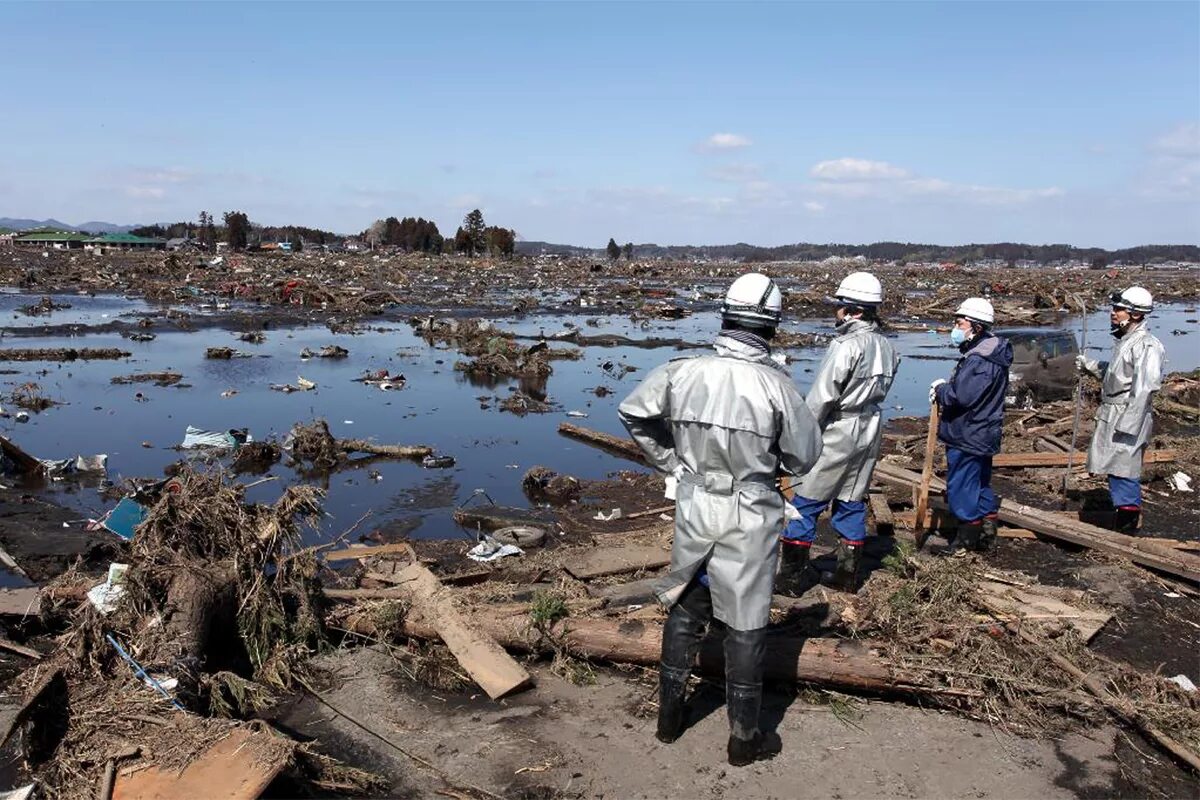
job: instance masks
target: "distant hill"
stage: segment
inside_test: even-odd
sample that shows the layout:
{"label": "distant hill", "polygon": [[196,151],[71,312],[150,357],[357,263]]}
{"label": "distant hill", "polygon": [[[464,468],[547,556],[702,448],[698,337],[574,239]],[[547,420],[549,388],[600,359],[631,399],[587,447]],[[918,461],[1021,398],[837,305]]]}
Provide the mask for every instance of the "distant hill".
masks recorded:
{"label": "distant hill", "polygon": [[[1066,261],[1147,263],[1157,261],[1181,261],[1200,262],[1200,245],[1147,245],[1123,249],[1083,248],[1063,244],[1049,245],[1032,245],[1017,243],[974,244],[955,246],[893,242],[879,242],[865,245],[799,243],[774,247],[763,247],[744,243],[704,246],[679,245],[669,246],[647,243],[634,245],[634,258],[657,258],[673,260],[705,259],[750,262],[783,261],[820,261],[830,257],[863,257],[870,260],[924,262],[995,260],[1005,262],[1029,261],[1043,263]],[[516,246],[519,253],[527,255],[543,254],[576,257],[604,256],[603,248],[588,248],[537,241],[519,241]]]}
{"label": "distant hill", "polygon": [[106,222],[96,221],[87,222],[79,225],[71,225],[55,219],[40,220],[16,218],[0,218],[0,228],[6,228],[18,231],[45,228],[103,234],[104,233],[125,233],[139,226],[133,225],[120,225]]}

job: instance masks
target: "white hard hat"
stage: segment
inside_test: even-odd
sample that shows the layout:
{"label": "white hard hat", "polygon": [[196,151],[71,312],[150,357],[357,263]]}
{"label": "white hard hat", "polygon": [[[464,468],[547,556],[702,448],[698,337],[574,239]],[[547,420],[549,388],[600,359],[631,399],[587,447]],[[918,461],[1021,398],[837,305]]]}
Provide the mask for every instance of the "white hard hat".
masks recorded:
{"label": "white hard hat", "polygon": [[1120,292],[1114,292],[1111,297],[1113,307],[1126,309],[1144,314],[1150,313],[1153,309],[1153,302],[1151,293],[1145,288],[1138,286],[1132,286]]}
{"label": "white hard hat", "polygon": [[963,301],[955,312],[956,317],[964,317],[975,322],[986,325],[991,325],[994,321],[994,310],[992,304],[986,299],[978,297],[972,297]]}
{"label": "white hard hat", "polygon": [[846,276],[839,285],[834,297],[839,300],[847,300],[857,304],[868,305],[876,305],[881,303],[883,299],[883,292],[881,283],[875,276],[867,272],[855,272]]}
{"label": "white hard hat", "polygon": [[778,287],[772,279],[760,273],[748,273],[736,279],[728,289],[721,311],[722,319],[755,327],[777,328],[781,318],[782,296]]}

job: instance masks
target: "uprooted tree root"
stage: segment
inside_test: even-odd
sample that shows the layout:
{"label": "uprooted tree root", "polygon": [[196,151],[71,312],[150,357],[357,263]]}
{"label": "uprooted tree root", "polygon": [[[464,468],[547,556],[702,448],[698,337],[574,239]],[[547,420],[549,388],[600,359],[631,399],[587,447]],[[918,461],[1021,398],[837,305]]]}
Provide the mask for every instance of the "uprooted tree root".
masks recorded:
{"label": "uprooted tree root", "polygon": [[[298,549],[300,524],[319,511],[320,491],[310,487],[291,487],[272,505],[246,504],[242,486],[225,482],[219,474],[184,469],[150,508],[129,552],[125,596],[111,615],[102,616],[87,602],[78,609],[47,668],[60,668],[65,681],[65,722],[48,757],[29,764],[45,795],[52,798],[90,796],[109,758],[146,759],[163,769],[181,768],[241,723],[232,719],[263,710],[279,691],[292,688],[303,679],[307,657],[326,642],[317,558],[311,549]],[[343,785],[357,775],[310,751],[296,751],[289,764],[302,777]],[[110,633],[151,675],[179,680],[171,695],[191,711],[181,711],[138,678],[105,638]],[[363,788],[371,781],[349,781]]]}
{"label": "uprooted tree root", "polygon": [[1045,655],[1052,652],[1099,679],[1111,696],[1129,704],[1143,720],[1165,732],[1195,752],[1200,752],[1200,701],[1159,676],[1142,673],[1095,655],[1073,628],[1047,629],[1027,621],[1023,628],[1037,637],[1042,649],[1010,633],[1004,623],[989,614],[978,593],[982,567],[973,559],[927,559],[900,553],[885,559],[886,568],[860,593],[853,608],[851,632],[881,646],[896,665],[923,672],[950,688],[978,690],[980,698],[954,700],[958,709],[1022,735],[1054,735],[1080,723],[1095,724],[1108,719],[1103,706]]}

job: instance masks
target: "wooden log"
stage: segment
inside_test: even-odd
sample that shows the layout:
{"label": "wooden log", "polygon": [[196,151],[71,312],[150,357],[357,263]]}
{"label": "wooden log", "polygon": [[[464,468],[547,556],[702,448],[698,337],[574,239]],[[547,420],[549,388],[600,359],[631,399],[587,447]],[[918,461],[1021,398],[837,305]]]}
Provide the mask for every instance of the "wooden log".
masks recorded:
{"label": "wooden log", "polygon": [[600,600],[604,603],[604,607],[617,607],[646,604],[655,601],[655,594],[654,587],[660,578],[653,577],[609,586],[600,586],[588,585],[587,590],[589,596]]}
{"label": "wooden log", "polygon": [[671,559],[671,552],[657,546],[625,545],[617,547],[600,547],[584,549],[566,553],[560,561],[562,568],[576,578],[582,580],[637,571],[643,569],[653,569],[668,565]]}
{"label": "wooden log", "polygon": [[646,464],[646,458],[640,447],[631,439],[619,437],[566,422],[559,424],[558,432],[563,435],[606,450],[642,464]]}
{"label": "wooden log", "polygon": [[434,450],[431,446],[418,445],[414,446],[377,444],[366,440],[356,439],[338,439],[337,443],[340,449],[347,453],[356,452],[396,458],[417,459],[432,455]]}
{"label": "wooden log", "polygon": [[[862,644],[854,641],[788,636],[767,636],[765,675],[769,680],[798,681],[843,689],[922,696],[979,697],[979,692],[939,688],[929,685],[919,673],[907,671],[894,666]],[[662,625],[646,621],[583,617],[569,617],[554,624],[548,631],[552,641],[581,656],[605,661],[652,666],[658,664],[661,654]],[[551,653],[553,644],[531,631],[528,614],[497,614],[488,609],[481,609],[472,617],[479,628],[507,648],[524,652]],[[698,661],[700,669],[710,674],[723,675],[722,648],[720,639],[706,641]],[[350,617],[342,623],[346,630],[375,637],[377,631],[371,615],[364,613]],[[399,632],[410,637],[426,639],[437,637],[431,625],[406,618],[400,624]]]}
{"label": "wooden log", "polygon": [[426,567],[420,564],[410,564],[399,577],[407,580],[395,587],[411,605],[407,616],[424,621],[433,626],[439,636],[462,666],[493,700],[531,685],[532,679],[528,672],[518,664],[490,637],[475,626],[460,613],[451,594]]}
{"label": "wooden log", "polygon": [[[1079,521],[1068,519],[1055,512],[1003,500],[999,512],[999,519],[1012,526],[1025,528],[1047,537],[1124,557],[1139,565],[1159,570],[1194,583],[1200,583],[1200,557],[1151,543],[1140,543],[1138,538],[1120,534]],[[921,477],[915,472],[884,461],[876,466],[875,475],[880,481],[902,489],[909,487]],[[935,477],[931,482],[931,490],[945,492],[945,482]]]}
{"label": "wooden log", "polygon": [[[1033,453],[999,453],[992,457],[992,467],[997,468],[1054,467],[1079,466],[1083,466],[1086,461],[1086,453],[1078,452],[1071,455],[1068,463],[1068,452],[1035,452]],[[1171,449],[1167,450],[1146,450],[1143,460],[1143,464],[1163,463],[1175,461],[1177,457],[1177,451]]]}

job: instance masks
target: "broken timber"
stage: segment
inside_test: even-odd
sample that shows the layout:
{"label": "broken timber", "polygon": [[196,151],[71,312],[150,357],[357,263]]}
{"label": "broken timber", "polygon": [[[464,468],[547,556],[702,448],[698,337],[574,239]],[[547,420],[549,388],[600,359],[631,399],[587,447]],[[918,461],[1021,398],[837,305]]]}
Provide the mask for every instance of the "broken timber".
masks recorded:
{"label": "broken timber", "polygon": [[462,666],[493,700],[531,684],[531,676],[496,643],[473,624],[475,615],[469,623],[455,606],[453,597],[427,568],[419,564],[411,564],[396,576],[397,581],[396,592],[411,604],[407,617],[431,626]]}
{"label": "broken timber", "polygon": [[641,448],[631,439],[619,437],[565,422],[559,425],[558,433],[609,451],[645,465],[646,460]]}
{"label": "broken timber", "polygon": [[[1003,500],[998,514],[1000,520],[1011,525],[1028,529],[1045,536],[1124,557],[1137,564],[1158,570],[1194,583],[1200,583],[1200,557],[1151,543],[1141,543],[1137,538],[1115,533],[1086,523],[1065,518],[1055,512]],[[906,491],[921,479],[918,473],[887,462],[879,462],[873,475],[880,481]],[[935,478],[930,487],[940,492],[945,492],[945,482]]]}

